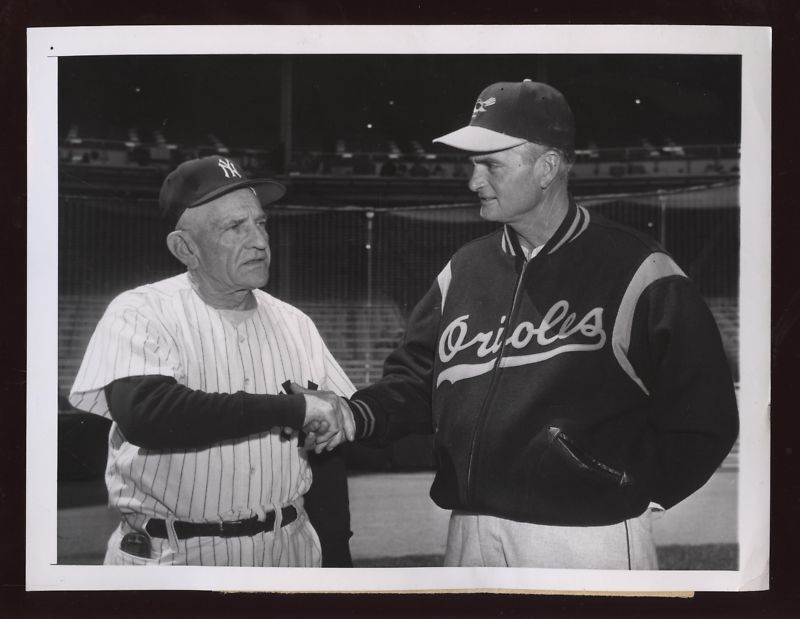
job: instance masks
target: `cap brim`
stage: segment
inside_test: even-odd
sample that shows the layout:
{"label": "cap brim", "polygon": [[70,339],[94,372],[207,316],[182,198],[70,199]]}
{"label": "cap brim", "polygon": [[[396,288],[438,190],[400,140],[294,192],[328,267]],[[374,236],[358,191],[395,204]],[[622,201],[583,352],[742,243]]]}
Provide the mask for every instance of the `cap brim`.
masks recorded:
{"label": "cap brim", "polygon": [[433,142],[445,144],[461,150],[477,152],[486,152],[504,150],[525,143],[525,139],[511,136],[480,127],[469,125],[433,140]]}
{"label": "cap brim", "polygon": [[228,193],[243,188],[251,187],[255,192],[262,206],[266,206],[279,200],[285,195],[286,189],[284,185],[275,181],[268,179],[242,179],[241,181],[221,187],[203,196],[191,204],[189,208],[199,206]]}

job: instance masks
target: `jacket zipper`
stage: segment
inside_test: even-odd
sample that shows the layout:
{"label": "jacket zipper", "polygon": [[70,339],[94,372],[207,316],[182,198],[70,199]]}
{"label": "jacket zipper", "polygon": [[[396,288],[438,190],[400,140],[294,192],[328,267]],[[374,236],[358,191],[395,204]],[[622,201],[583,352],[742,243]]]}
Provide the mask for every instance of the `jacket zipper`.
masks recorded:
{"label": "jacket zipper", "polygon": [[[496,385],[500,367],[500,363],[505,351],[508,338],[503,336],[500,352],[497,357],[491,380],[478,417],[473,432],[470,449],[467,474],[466,487],[466,494],[467,506],[472,505],[472,480],[477,448],[478,438],[481,432],[488,409],[488,405]],[[534,259],[526,261],[523,265],[517,281],[506,325],[508,330],[510,330],[514,311],[516,307],[525,273],[528,266]]]}

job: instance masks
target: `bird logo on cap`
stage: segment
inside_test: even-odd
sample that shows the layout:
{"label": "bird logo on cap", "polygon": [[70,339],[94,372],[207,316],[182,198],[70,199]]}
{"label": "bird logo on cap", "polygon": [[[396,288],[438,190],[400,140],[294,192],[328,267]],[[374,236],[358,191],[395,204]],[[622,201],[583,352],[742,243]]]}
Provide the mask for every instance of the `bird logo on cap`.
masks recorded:
{"label": "bird logo on cap", "polygon": [[486,108],[496,103],[496,97],[492,97],[483,102],[480,98],[477,100],[473,111],[472,118],[474,118],[477,114],[482,113],[487,111]]}

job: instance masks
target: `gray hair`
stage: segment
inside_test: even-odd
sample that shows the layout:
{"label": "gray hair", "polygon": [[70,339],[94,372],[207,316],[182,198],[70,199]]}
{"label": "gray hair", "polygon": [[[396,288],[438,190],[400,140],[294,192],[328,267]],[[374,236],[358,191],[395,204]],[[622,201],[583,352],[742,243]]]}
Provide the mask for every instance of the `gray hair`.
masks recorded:
{"label": "gray hair", "polygon": [[525,157],[532,166],[541,156],[547,152],[554,152],[558,155],[562,165],[560,165],[558,175],[566,177],[571,169],[574,158],[574,153],[569,153],[559,148],[544,145],[532,142],[526,142],[523,151]]}

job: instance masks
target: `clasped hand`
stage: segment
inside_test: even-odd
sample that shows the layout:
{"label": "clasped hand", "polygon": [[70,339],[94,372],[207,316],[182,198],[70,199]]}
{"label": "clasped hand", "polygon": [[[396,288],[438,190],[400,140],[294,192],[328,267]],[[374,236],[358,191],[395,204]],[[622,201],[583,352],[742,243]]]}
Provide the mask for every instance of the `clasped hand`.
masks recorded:
{"label": "clasped hand", "polygon": [[355,437],[355,423],[350,409],[343,399],[332,392],[305,389],[293,381],[289,387],[292,394],[303,394],[305,401],[305,414],[303,430],[306,435],[305,448],[320,453],[324,450],[330,451],[345,441],[353,441]]}

